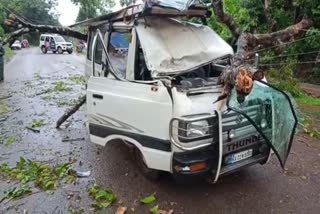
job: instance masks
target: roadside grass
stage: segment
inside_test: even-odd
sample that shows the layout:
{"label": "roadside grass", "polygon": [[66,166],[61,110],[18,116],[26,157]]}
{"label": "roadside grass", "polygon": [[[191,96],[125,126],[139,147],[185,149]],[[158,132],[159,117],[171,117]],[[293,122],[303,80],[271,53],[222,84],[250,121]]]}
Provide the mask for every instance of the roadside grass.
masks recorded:
{"label": "roadside grass", "polygon": [[320,98],[311,96],[303,93],[303,94],[295,98],[298,103],[301,104],[306,104],[320,106]]}
{"label": "roadside grass", "polygon": [[8,61],[13,57],[14,53],[11,49],[12,48],[7,47],[9,46],[4,46],[5,55],[4,56],[5,61]]}
{"label": "roadside grass", "polygon": [[288,64],[277,70],[273,69],[268,70],[266,74],[269,82],[276,87],[291,94],[297,103],[299,110],[301,114],[299,120],[300,130],[312,137],[320,139],[320,98],[309,95],[304,92],[300,87],[298,79],[294,77],[292,64],[288,63]]}

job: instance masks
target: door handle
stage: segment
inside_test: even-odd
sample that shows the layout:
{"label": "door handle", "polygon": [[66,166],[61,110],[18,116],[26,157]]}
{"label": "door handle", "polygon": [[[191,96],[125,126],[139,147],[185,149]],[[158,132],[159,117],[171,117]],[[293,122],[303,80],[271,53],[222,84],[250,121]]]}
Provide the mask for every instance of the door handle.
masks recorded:
{"label": "door handle", "polygon": [[93,96],[92,94],[93,98],[102,100],[103,98],[103,96],[98,94],[93,94]]}

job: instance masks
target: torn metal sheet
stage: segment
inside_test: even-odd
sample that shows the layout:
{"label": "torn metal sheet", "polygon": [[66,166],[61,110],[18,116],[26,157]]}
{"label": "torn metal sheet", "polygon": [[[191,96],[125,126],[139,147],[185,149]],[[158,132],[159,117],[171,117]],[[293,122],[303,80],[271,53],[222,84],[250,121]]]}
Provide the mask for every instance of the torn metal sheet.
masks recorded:
{"label": "torn metal sheet", "polygon": [[169,18],[164,18],[150,17],[146,19],[146,23],[141,23],[136,27],[141,46],[145,55],[146,65],[151,72],[153,77],[171,74],[176,74],[194,69],[221,57],[234,54],[231,46],[224,41],[220,36],[209,27],[186,22],[181,22],[177,20]]}
{"label": "torn metal sheet", "polygon": [[200,3],[198,2],[200,1],[190,0],[148,0],[145,2],[148,4],[155,4],[160,6],[174,8],[180,11],[182,11],[186,10],[192,5],[196,2]]}

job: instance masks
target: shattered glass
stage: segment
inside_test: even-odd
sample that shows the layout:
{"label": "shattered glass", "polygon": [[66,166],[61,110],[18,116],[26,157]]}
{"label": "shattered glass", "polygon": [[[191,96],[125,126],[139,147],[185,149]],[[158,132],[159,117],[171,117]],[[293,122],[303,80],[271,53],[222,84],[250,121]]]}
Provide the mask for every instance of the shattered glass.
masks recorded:
{"label": "shattered glass", "polygon": [[[265,83],[255,81],[252,92],[248,95],[243,103],[239,103],[237,100],[237,94],[235,89],[233,89],[228,101],[228,107],[233,110],[251,119],[251,123],[255,126],[257,130],[272,148],[278,157],[282,167],[284,167],[288,155],[290,150],[297,123],[296,114],[289,96],[283,92],[270,86]],[[259,106],[257,114],[246,114],[246,109],[253,106]]]}

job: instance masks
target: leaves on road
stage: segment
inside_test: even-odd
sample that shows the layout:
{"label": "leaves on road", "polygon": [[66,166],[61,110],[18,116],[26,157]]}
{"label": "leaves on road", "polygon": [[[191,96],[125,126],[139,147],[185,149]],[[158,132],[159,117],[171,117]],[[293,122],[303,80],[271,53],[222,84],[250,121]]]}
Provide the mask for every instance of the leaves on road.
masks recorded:
{"label": "leaves on road", "polygon": [[[55,166],[51,166],[46,164],[39,163],[31,160],[26,160],[21,156],[18,162],[17,162],[15,167],[12,168],[7,165],[9,164],[4,163],[0,165],[0,172],[8,176],[17,180],[24,185],[30,182],[33,182],[33,184],[43,190],[52,190],[58,186],[59,181],[66,180],[69,182],[73,179],[74,181],[75,177],[68,174],[70,167],[70,163],[63,163]],[[21,188],[12,192],[12,194],[20,194],[24,193],[29,189],[23,188],[21,191]]]}
{"label": "leaves on road", "polygon": [[57,82],[53,82],[54,88],[53,87],[52,92],[64,92],[69,91],[73,88],[68,87],[66,83],[62,81],[55,81]]}
{"label": "leaves on road", "polygon": [[24,185],[19,186],[21,187],[15,187],[7,189],[9,190],[4,191],[5,195],[5,198],[10,199],[15,199],[24,195],[27,194],[31,193],[32,191],[30,186],[24,184]]}
{"label": "leaves on road", "polygon": [[108,189],[104,189],[96,184],[93,184],[88,190],[89,195],[92,196],[95,201],[91,206],[95,209],[100,209],[107,208],[116,200],[116,196],[114,192],[112,190]]}
{"label": "leaves on road", "polygon": [[33,119],[31,123],[30,123],[28,127],[33,128],[35,128],[45,125],[44,120],[42,119]]}
{"label": "leaves on road", "polygon": [[83,75],[70,75],[69,77],[69,81],[70,80],[75,83],[78,84],[84,85],[86,82],[86,77]]}
{"label": "leaves on road", "polygon": [[8,108],[6,102],[5,101],[1,101],[0,104],[0,114],[3,114],[8,112]]}
{"label": "leaves on road", "polygon": [[15,137],[11,136],[7,138],[6,137],[5,144],[6,145],[10,145],[14,142],[16,141]]}
{"label": "leaves on road", "polygon": [[150,210],[151,213],[154,214],[158,214],[159,212],[159,205],[154,205],[156,206],[153,206]]}
{"label": "leaves on road", "polygon": [[154,193],[150,195],[140,199],[140,202],[144,204],[149,204],[155,201],[156,199],[155,195],[157,194],[155,193]]}

